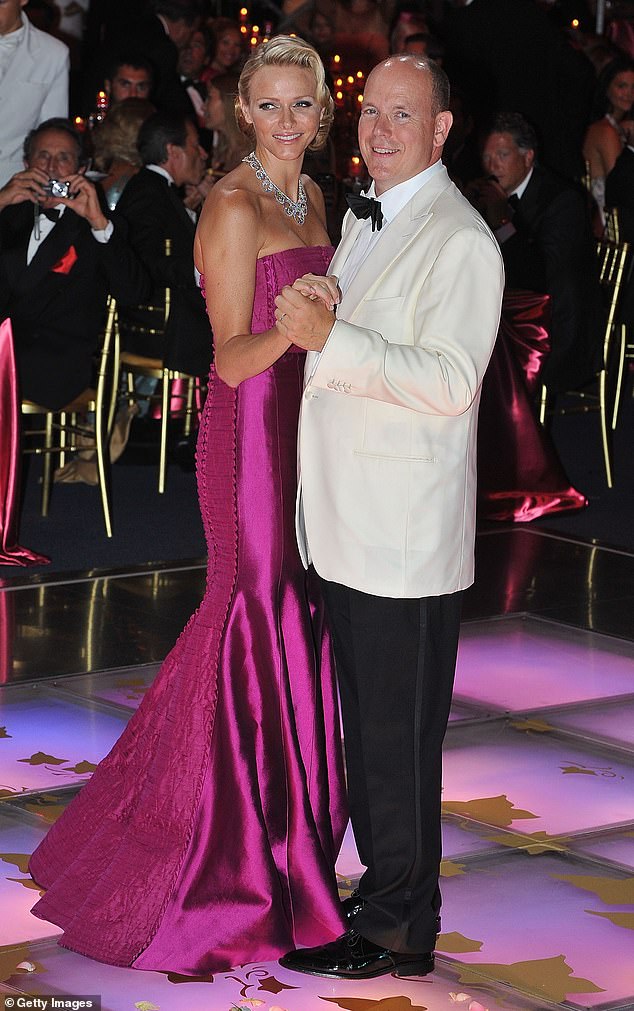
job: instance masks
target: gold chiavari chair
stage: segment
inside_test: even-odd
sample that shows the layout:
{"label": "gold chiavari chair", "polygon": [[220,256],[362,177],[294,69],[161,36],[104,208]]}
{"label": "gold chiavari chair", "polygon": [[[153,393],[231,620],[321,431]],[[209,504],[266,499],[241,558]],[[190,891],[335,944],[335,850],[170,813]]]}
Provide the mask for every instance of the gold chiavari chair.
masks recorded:
{"label": "gold chiavari chair", "polygon": [[[612,430],[616,428],[621,400],[626,378],[626,367],[628,363],[634,361],[634,342],[630,339],[627,322],[621,322],[625,329],[622,335],[623,339],[619,343],[619,354],[612,421]],[[620,243],[621,231],[618,208],[608,208],[606,212],[606,237],[613,242]],[[627,276],[624,279],[626,284],[632,283],[632,262],[630,262]]]}
{"label": "gold chiavari chair", "polygon": [[[139,402],[146,402],[150,409],[159,404],[161,417],[158,492],[163,495],[165,489],[167,466],[167,443],[169,423],[176,413],[183,413],[183,434],[186,438],[191,434],[194,416],[198,414],[206,390],[201,378],[167,367],[162,359],[145,356],[123,350],[119,354],[120,398],[130,406]],[[148,325],[137,323],[126,323],[127,334],[140,334],[156,338],[158,343],[165,333],[171,309],[171,289],[167,286],[164,290],[163,304],[139,306],[144,312],[144,316],[153,322]],[[157,380],[156,390],[151,393],[138,392],[136,381],[140,378]],[[168,237],[165,241],[165,256],[171,255],[171,241]],[[177,412],[173,408],[174,401],[180,404]],[[179,380],[180,390],[176,392],[175,384]]]}
{"label": "gold chiavari chair", "polygon": [[[26,400],[21,403],[21,415],[43,417],[44,428],[25,428],[23,432],[23,453],[43,456],[43,472],[41,506],[41,516],[48,516],[52,485],[53,457],[58,456],[60,468],[64,466],[68,454],[91,451],[96,454],[98,480],[106,535],[112,538],[112,518],[108,445],[113,423],[116,404],[116,363],[118,356],[118,336],[115,300],[108,295],[106,321],[98,363],[96,386],[87,388],[71,403],[59,410],[53,411],[42,405]],[[94,414],[94,426],[86,422],[88,414]]]}
{"label": "gold chiavari chair", "polygon": [[[576,400],[575,406],[558,408],[557,413],[565,414],[580,411],[598,410],[600,423],[606,481],[609,488],[613,487],[613,473],[610,431],[613,427],[616,392],[611,392],[610,384],[614,382],[616,391],[620,371],[619,366],[624,354],[626,337],[624,324],[619,321],[618,310],[630,264],[630,247],[628,243],[612,241],[605,238],[597,241],[597,251],[600,280],[605,297],[607,315],[602,347],[602,365],[597,377],[597,392],[571,391],[565,396]],[[540,398],[539,413],[540,422],[544,425],[548,409],[548,389],[542,385]]]}

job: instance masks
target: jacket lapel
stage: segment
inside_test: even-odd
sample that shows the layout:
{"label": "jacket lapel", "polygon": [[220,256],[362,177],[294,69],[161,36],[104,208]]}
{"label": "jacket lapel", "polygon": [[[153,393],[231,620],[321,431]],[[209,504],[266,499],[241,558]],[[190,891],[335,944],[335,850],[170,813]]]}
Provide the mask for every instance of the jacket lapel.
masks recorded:
{"label": "jacket lapel", "polygon": [[14,90],[20,81],[27,81],[31,79],[33,69],[37,66],[34,50],[36,41],[30,22],[22,11],[21,17],[25,30],[23,39],[17,46],[12,60],[7,68],[0,85],[0,90],[8,96],[15,95]]}
{"label": "jacket lapel", "polygon": [[64,255],[79,235],[83,221],[69,207],[51,231],[41,243],[29,265],[25,266],[16,286],[16,290],[25,291],[39,285],[55,265]]}
{"label": "jacket lapel", "polygon": [[423,186],[388,225],[385,231],[370,254],[365,259],[350,284],[342,300],[339,311],[343,318],[353,320],[355,312],[366,297],[371,297],[386,272],[395,262],[431,219],[435,200],[451,183],[444,168]]}

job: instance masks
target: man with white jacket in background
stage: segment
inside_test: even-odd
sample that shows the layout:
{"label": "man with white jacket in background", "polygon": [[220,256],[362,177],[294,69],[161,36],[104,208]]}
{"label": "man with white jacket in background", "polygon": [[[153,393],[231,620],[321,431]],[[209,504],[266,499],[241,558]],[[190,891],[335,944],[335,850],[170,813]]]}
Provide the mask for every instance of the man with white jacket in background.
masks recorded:
{"label": "man with white jacket in background", "polygon": [[24,137],[41,122],[53,117],[68,117],[69,50],[63,43],[31,25],[23,10],[29,0],[0,0],[0,187],[23,168],[22,149]]}

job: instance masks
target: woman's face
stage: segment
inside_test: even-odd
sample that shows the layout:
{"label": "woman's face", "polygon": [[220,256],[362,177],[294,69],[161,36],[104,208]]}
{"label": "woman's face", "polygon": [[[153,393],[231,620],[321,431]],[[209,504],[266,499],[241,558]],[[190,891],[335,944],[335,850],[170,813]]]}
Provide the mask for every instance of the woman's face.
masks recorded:
{"label": "woman's face", "polygon": [[242,53],[242,45],[241,36],[239,30],[226,30],[218,39],[214,62],[218,66],[228,70],[234,66],[239,60]]}
{"label": "woman's face", "polygon": [[316,97],[316,81],[311,69],[292,66],[270,66],[260,68],[254,75],[251,81],[248,103],[241,102],[243,114],[247,122],[254,126],[257,149],[261,152],[265,151],[276,158],[286,160],[297,159],[314,139],[319,129],[322,113],[322,109]]}
{"label": "woman's face", "polygon": [[210,83],[208,87],[208,91],[205,109],[205,125],[208,129],[215,130],[221,130],[225,123],[225,112],[221,92]]}
{"label": "woman's face", "polygon": [[615,75],[608,87],[607,95],[610,103],[614,111],[622,114],[628,113],[634,102],[634,71],[624,71]]}

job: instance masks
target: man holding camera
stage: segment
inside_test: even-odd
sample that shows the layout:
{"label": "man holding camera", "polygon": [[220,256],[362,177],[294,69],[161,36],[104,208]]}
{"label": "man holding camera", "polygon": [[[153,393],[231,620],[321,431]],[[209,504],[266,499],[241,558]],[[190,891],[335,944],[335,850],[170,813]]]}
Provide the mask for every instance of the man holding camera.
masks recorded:
{"label": "man holding camera", "polygon": [[90,384],[93,358],[104,314],[106,294],[110,292],[122,302],[141,302],[149,293],[147,274],[126,243],[124,226],[109,221],[94,185],[86,178],[82,139],[67,119],[49,119],[28,134],[24,146],[25,170],[15,174],[0,191],[0,319],[11,317],[22,398],[32,400],[55,410],[67,405]]}

